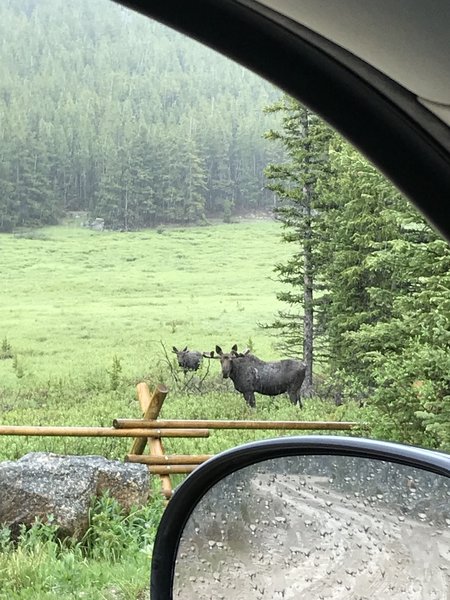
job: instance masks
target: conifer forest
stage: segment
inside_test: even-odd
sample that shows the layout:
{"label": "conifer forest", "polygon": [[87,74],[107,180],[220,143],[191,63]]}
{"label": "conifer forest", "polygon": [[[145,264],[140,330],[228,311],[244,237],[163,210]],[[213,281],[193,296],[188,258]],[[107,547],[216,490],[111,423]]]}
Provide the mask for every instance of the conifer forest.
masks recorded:
{"label": "conifer forest", "polygon": [[86,211],[94,218],[104,218],[108,228],[130,230],[167,223],[192,223],[207,217],[264,208],[272,203],[272,196],[264,187],[263,168],[274,152],[261,138],[268,123],[261,109],[279,94],[275,89],[243,68],[173,31],[106,0],[67,2],[60,0],[2,1],[0,8],[0,28],[2,39],[0,70],[1,157],[0,164],[0,231],[11,231],[13,227],[53,224],[67,211]]}

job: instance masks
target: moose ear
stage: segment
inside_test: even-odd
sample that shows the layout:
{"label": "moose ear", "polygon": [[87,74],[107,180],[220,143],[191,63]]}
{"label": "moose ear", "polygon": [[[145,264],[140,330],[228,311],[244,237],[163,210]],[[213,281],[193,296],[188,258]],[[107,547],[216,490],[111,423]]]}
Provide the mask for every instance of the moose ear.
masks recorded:
{"label": "moose ear", "polygon": [[187,351],[188,347],[186,345],[185,348],[184,347],[183,352]]}
{"label": "moose ear", "polygon": [[238,349],[237,344],[234,344],[232,348],[232,351],[237,352]]}
{"label": "moose ear", "polygon": [[173,352],[177,353],[178,351],[176,347],[174,345],[172,348]]}
{"label": "moose ear", "polygon": [[223,353],[223,352],[220,346],[216,345],[216,348],[215,349],[217,354],[222,355]]}

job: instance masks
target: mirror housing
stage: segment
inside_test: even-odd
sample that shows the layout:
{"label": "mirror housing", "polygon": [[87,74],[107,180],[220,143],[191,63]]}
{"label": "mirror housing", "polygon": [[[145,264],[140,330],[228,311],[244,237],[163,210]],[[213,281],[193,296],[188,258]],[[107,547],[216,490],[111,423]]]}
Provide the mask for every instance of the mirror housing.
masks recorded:
{"label": "mirror housing", "polygon": [[[359,578],[364,581],[359,566],[375,561],[368,568],[381,572],[379,557],[389,556],[391,565],[401,558],[386,547],[386,539],[396,538],[402,548],[413,551],[413,545],[398,541],[402,535],[413,536],[428,518],[424,500],[437,498],[439,505],[427,532],[436,546],[436,532],[441,528],[445,535],[439,542],[448,549],[442,563],[434,565],[442,577],[446,577],[450,586],[450,456],[441,453],[379,441],[331,436],[303,436],[263,441],[244,445],[216,456],[197,468],[176,491],[163,516],[156,537],[153,555],[151,579],[151,600],[168,600],[174,597],[190,599],[193,592],[199,600],[215,596],[214,586],[220,588],[223,598],[240,598],[241,591],[248,600],[275,596],[276,588],[268,586],[267,574],[272,570],[284,584],[280,598],[307,592],[322,565],[328,563],[320,581],[322,598],[340,598],[327,593],[341,584],[349,594]],[[347,559],[361,551],[359,545],[369,548],[359,565]],[[405,598],[409,596],[392,595],[392,589],[384,587],[380,597]],[[242,544],[231,544],[230,522]],[[414,577],[420,577],[420,559],[414,562]],[[312,553],[315,567],[312,571],[305,566]],[[289,577],[293,572],[297,588],[293,591]],[[189,581],[189,593],[183,593],[183,584]],[[366,527],[369,533],[366,541],[363,533]],[[417,548],[421,547],[420,538],[415,539]],[[218,530],[223,542],[216,540]],[[339,567],[337,555],[344,561]],[[389,573],[384,583],[391,581]],[[288,569],[284,575],[279,572]]]}

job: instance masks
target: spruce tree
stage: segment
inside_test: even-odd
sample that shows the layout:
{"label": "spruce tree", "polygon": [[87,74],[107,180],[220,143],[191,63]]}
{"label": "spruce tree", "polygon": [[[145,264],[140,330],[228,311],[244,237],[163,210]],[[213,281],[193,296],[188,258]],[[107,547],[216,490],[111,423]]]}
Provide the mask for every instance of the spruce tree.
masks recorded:
{"label": "spruce tree", "polygon": [[275,212],[284,229],[282,236],[284,241],[292,244],[294,248],[292,256],[286,263],[277,265],[275,270],[280,281],[288,286],[284,291],[278,294],[278,298],[288,305],[288,309],[279,312],[278,317],[269,327],[278,330],[282,337],[281,346],[291,352],[302,353],[306,364],[306,373],[303,391],[305,395],[310,394],[313,382],[313,368],[315,348],[315,294],[321,284],[320,260],[316,249],[317,225],[322,217],[317,191],[318,181],[327,174],[328,152],[332,132],[318,117],[297,101],[285,96],[281,101],[269,107],[268,111],[282,113],[282,127],[279,131],[270,130],[265,137],[281,144],[286,154],[286,159],[282,164],[270,164],[264,173],[269,181],[268,188],[276,194],[278,202]]}
{"label": "spruce tree", "polygon": [[377,434],[407,442],[450,449],[450,361],[450,250],[417,212],[386,179],[355,150],[343,142],[338,142],[330,154],[333,175],[321,181],[319,192],[323,202],[328,205],[322,225],[329,235],[320,242],[330,249],[330,260],[325,263],[324,275],[327,283],[323,299],[323,319],[330,350],[329,367],[334,379],[341,378],[350,396],[363,392],[366,402],[378,410]]}

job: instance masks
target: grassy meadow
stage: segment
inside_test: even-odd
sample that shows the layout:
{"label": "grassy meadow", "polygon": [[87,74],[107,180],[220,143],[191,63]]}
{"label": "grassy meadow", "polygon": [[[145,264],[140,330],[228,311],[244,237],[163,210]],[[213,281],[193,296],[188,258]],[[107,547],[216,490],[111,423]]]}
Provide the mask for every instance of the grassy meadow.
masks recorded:
{"label": "grassy meadow", "polygon": [[[229,382],[222,381],[217,361],[205,361],[199,373],[185,377],[176,370],[172,345],[208,351],[218,344],[227,349],[236,342],[241,348],[250,344],[262,359],[280,358],[272,337],[257,324],[270,321],[281,306],[275,298],[280,285],[273,277],[273,266],[288,256],[290,248],[280,242],[280,225],[273,221],[254,221],[190,228],[170,228],[132,233],[94,232],[75,226],[56,227],[0,237],[0,341],[11,347],[10,357],[0,360],[0,424],[110,425],[114,417],[140,417],[134,385],[144,379],[151,386],[161,381],[171,388],[161,415],[168,418],[362,419],[361,411],[351,404],[338,407],[327,401],[308,400],[302,412],[282,396],[274,399],[258,396],[256,411],[250,411]],[[6,534],[0,533],[0,598],[136,598],[147,588],[151,540],[136,529],[133,544],[116,542],[128,539],[130,529],[112,506],[100,506],[104,531],[92,524],[90,548],[78,546],[60,548],[46,525],[34,534],[26,534],[17,548],[9,545]],[[78,454],[101,454],[110,458],[122,458],[132,442],[118,439],[0,437],[0,460],[15,459],[33,450]],[[277,432],[230,432],[213,432],[208,440],[167,440],[166,452],[214,453],[248,440],[274,436]],[[143,519],[152,522],[152,533],[163,507],[156,494]],[[121,550],[108,554],[110,545],[119,543]],[[110,529],[118,532],[112,543]],[[170,354],[168,362],[162,344]]]}
{"label": "grassy meadow", "polygon": [[55,378],[81,376],[108,367],[115,353],[123,359],[124,374],[137,375],[154,368],[161,356],[160,342],[209,350],[217,343],[227,345],[237,341],[244,345],[251,336],[258,352],[269,353],[271,341],[258,329],[257,322],[271,319],[278,306],[275,297],[277,283],[271,280],[273,265],[287,255],[288,248],[280,243],[277,223],[270,220],[237,224],[183,229],[168,229],[159,234],[155,230],[136,233],[94,232],[80,228],[69,227],[38,230],[35,239],[3,235],[0,239],[0,269],[2,281],[0,292],[0,337],[7,336],[19,358],[24,374],[21,385],[7,364],[0,365],[2,387],[17,388]]}

